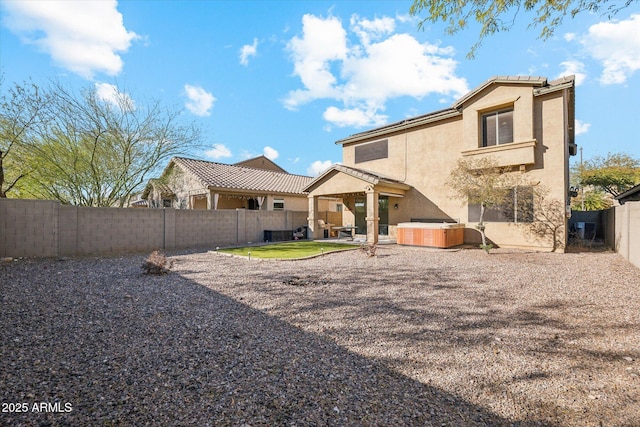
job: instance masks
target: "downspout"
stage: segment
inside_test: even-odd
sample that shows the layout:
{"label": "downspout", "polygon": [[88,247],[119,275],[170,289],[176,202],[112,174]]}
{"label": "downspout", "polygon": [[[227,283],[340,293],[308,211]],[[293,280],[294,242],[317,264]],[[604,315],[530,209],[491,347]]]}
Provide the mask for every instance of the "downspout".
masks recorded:
{"label": "downspout", "polygon": [[405,154],[404,173],[404,179],[401,181],[406,184],[407,177],[408,171],[407,173],[408,165],[408,131],[406,131],[405,134]]}

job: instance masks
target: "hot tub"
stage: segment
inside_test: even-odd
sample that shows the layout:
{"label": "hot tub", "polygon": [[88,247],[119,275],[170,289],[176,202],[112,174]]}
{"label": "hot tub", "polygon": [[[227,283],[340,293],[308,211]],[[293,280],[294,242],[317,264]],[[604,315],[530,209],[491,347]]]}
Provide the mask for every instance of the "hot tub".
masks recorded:
{"label": "hot tub", "polygon": [[441,248],[447,248],[455,246],[462,245],[464,241],[464,231],[465,225],[456,223],[431,223],[409,222],[407,223],[399,223],[397,227],[397,243],[403,245],[423,246]]}

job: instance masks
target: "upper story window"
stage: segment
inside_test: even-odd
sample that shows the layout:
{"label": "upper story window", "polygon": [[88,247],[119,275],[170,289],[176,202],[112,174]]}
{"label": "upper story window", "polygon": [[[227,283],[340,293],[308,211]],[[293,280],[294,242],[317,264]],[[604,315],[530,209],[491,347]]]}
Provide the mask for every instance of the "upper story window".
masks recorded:
{"label": "upper story window", "polygon": [[388,139],[377,141],[361,145],[355,147],[355,163],[360,163],[369,161],[373,160],[384,159],[388,158]]}
{"label": "upper story window", "polygon": [[493,146],[513,142],[513,109],[509,109],[505,110],[501,110],[482,115],[482,133],[483,137],[482,142],[483,147]]}

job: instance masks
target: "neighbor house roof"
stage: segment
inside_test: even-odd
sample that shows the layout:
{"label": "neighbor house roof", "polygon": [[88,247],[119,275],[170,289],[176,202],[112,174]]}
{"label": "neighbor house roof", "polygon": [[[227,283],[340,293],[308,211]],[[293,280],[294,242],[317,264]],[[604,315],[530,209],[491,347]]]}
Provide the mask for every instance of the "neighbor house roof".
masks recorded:
{"label": "neighbor house roof", "polygon": [[521,76],[494,76],[463,96],[449,108],[417,116],[362,132],[355,134],[343,139],[336,141],[336,144],[344,144],[356,142],[380,136],[381,137],[397,131],[404,131],[430,123],[456,117],[461,116],[463,104],[490,86],[496,84],[521,84],[535,87],[533,96],[537,96],[570,87],[574,85],[575,76],[571,75],[550,81],[543,77]]}
{"label": "neighbor house roof", "polygon": [[280,172],[287,173],[287,171],[265,156],[263,155],[248,159],[236,163],[233,165],[239,166],[243,166],[258,169],[271,170]]}
{"label": "neighbor house roof", "polygon": [[637,185],[622,193],[615,197],[616,201],[617,199],[621,205],[625,203],[625,202],[634,201],[640,201],[640,184]]}
{"label": "neighbor house roof", "polygon": [[313,179],[312,177],[290,174],[288,173],[220,163],[181,157],[174,157],[167,168],[175,164],[196,177],[205,187],[216,189],[242,190],[269,193],[303,194],[303,190]]}
{"label": "neighbor house roof", "polygon": [[153,178],[149,180],[142,193],[142,199],[146,199],[153,188],[156,188],[160,192],[162,196],[170,196],[175,195],[173,191],[164,181],[157,178]]}

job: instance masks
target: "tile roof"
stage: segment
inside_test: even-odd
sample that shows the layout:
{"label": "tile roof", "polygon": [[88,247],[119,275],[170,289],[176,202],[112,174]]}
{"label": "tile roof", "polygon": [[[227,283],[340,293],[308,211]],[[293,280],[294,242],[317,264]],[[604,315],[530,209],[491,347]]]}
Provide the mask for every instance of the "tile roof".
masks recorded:
{"label": "tile roof", "polygon": [[479,93],[489,86],[495,84],[524,84],[532,86],[537,86],[539,87],[547,85],[547,80],[545,77],[523,76],[494,76],[466,94],[453,104],[453,108],[461,108],[465,102]]}
{"label": "tile roof", "polygon": [[252,191],[268,193],[303,194],[303,189],[314,179],[311,177],[255,168],[180,157],[174,157],[171,162],[180,166],[191,173],[207,187],[223,189]]}
{"label": "tile roof", "polygon": [[334,142],[337,144],[343,144],[360,141],[378,136],[383,136],[396,131],[406,130],[414,127],[421,126],[425,124],[458,116],[462,114],[461,110],[464,103],[488,87],[493,84],[522,84],[535,87],[534,91],[534,95],[540,95],[565,88],[574,86],[575,76],[571,75],[551,81],[544,77],[524,76],[494,76],[463,96],[458,100],[449,108],[417,116],[355,134]]}
{"label": "tile roof", "polygon": [[374,185],[381,184],[385,184],[394,187],[405,189],[411,188],[410,186],[398,180],[390,178],[378,173],[339,164],[336,164],[317,177],[304,188],[304,191],[309,192],[311,191],[331,175],[337,172],[340,172],[359,179]]}
{"label": "tile roof", "polygon": [[157,178],[150,178],[142,193],[142,199],[146,199],[154,187],[159,191],[161,195],[166,196],[170,196],[174,195],[174,191],[162,180]]}

